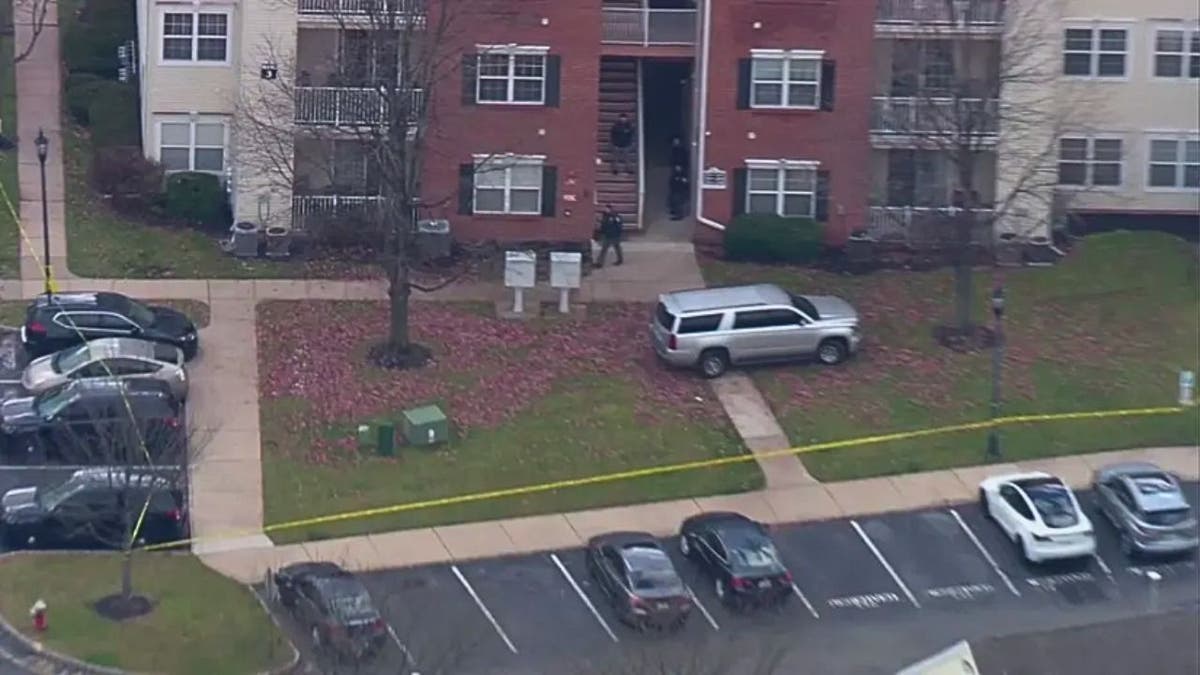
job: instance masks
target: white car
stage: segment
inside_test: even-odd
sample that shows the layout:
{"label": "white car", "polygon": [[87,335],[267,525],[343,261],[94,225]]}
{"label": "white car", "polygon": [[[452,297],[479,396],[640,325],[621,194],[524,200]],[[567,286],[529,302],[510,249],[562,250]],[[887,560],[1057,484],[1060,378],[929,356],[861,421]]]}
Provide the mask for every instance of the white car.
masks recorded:
{"label": "white car", "polygon": [[1006,535],[1018,548],[1023,558],[1031,563],[1090,556],[1095,553],[1096,543],[1092,524],[1082,509],[1074,493],[1061,479],[1044,472],[1030,472],[989,477],[980,483],[980,505],[985,515],[996,522]]}

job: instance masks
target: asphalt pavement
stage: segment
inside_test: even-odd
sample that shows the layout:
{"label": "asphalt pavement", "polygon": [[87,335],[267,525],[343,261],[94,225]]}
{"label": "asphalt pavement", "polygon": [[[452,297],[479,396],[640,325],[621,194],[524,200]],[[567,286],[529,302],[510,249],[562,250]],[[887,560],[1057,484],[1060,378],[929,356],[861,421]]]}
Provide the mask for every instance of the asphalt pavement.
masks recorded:
{"label": "asphalt pavement", "polygon": [[[676,539],[663,542],[695,596],[697,608],[684,630],[675,634],[639,633],[619,623],[586,571],[581,550],[373,572],[361,575],[394,633],[389,650],[368,667],[343,672],[390,673],[618,673],[667,672],[682,674],[800,672],[845,673],[890,673],[956,641],[1033,630],[1045,630],[1141,615],[1181,606],[1195,609],[1200,601],[1200,574],[1194,557],[1154,561],[1126,561],[1109,525],[1096,514],[1098,555],[1075,563],[1030,566],[973,503],[953,507],[781,526],[772,532],[796,582],[791,602],[779,611],[737,612],[719,603],[709,580],[678,554]],[[281,616],[312,672],[338,672],[338,667],[314,656],[304,628]],[[1185,486],[1194,505],[1200,501],[1200,486]],[[767,659],[778,660],[779,670],[765,669]],[[1162,580],[1151,583],[1151,570]],[[1087,506],[1089,493],[1078,495]]]}

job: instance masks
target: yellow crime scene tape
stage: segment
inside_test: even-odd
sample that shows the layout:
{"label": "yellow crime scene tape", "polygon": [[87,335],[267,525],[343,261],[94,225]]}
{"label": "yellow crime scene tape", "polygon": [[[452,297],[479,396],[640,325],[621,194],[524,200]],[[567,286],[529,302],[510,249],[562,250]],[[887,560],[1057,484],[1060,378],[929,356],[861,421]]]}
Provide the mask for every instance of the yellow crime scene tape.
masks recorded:
{"label": "yellow crime scene tape", "polygon": [[231,533],[144,546],[141,550],[154,551],[194,544],[226,540],[248,536],[429,509],[629,480],[755,461],[761,459],[825,451],[1005,426],[1070,420],[1132,417],[1177,414],[1191,409],[1179,406],[1097,411],[1005,416],[996,419],[816,443],[771,451],[657,466],[514,487],[390,505],[265,525],[261,531]]}

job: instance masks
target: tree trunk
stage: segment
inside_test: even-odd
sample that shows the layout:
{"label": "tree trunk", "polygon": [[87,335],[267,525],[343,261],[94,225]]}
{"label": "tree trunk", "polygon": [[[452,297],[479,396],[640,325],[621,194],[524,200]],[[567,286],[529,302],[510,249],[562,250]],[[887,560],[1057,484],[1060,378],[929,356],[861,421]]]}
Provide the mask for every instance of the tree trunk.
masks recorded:
{"label": "tree trunk", "polygon": [[409,304],[411,293],[409,278],[410,273],[404,245],[396,245],[391,252],[390,265],[392,269],[389,275],[389,346],[394,353],[406,353],[410,346],[409,321]]}
{"label": "tree trunk", "polygon": [[955,324],[964,335],[971,329],[973,295],[973,279],[971,243],[971,232],[973,228],[974,212],[968,208],[959,216],[957,248],[954,267],[955,305]]}
{"label": "tree trunk", "polygon": [[133,595],[133,572],[132,568],[133,562],[133,554],[132,547],[126,547],[122,554],[121,575],[121,598],[127,602]]}
{"label": "tree trunk", "polygon": [[[135,523],[129,502],[130,487],[132,483],[130,466],[126,464],[124,468],[124,483],[118,495],[118,503],[121,510],[123,540],[122,545],[121,586],[121,598],[127,601],[133,596],[132,563],[135,532],[134,534]],[[129,458],[124,458],[127,462]]]}

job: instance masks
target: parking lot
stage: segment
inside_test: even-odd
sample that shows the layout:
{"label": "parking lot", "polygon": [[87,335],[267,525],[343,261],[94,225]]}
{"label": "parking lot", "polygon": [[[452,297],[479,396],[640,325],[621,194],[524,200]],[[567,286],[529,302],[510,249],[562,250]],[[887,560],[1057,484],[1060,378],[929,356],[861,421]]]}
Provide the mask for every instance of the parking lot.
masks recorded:
{"label": "parking lot", "polygon": [[[571,662],[573,672],[588,672],[585,665],[644,658],[648,651],[668,660],[698,654],[714,645],[747,644],[757,653],[779,646],[792,647],[827,632],[872,631],[861,640],[889,640],[888,632],[928,624],[932,645],[943,631],[947,644],[962,637],[962,619],[981,629],[991,620],[1008,626],[1041,615],[1084,616],[1106,611],[1139,611],[1197,602],[1200,578],[1194,558],[1140,562],[1125,560],[1110,526],[1094,513],[1098,540],[1097,556],[1075,563],[1030,567],[973,503],[954,507],[776,527],[773,535],[796,581],[792,601],[780,611],[739,613],[720,605],[709,582],[679,556],[675,539],[665,542],[695,597],[697,610],[681,634],[640,634],[619,623],[586,572],[581,549],[527,556],[373,572],[362,575],[395,634],[393,649],[374,665],[381,672],[396,672],[407,652],[411,658],[405,672],[555,672]],[[298,645],[308,652],[303,631],[286,621]],[[1152,595],[1147,574],[1153,570],[1161,577]],[[1200,495],[1196,483],[1185,486],[1194,505]],[[1090,504],[1090,494],[1081,493],[1081,503]]]}

